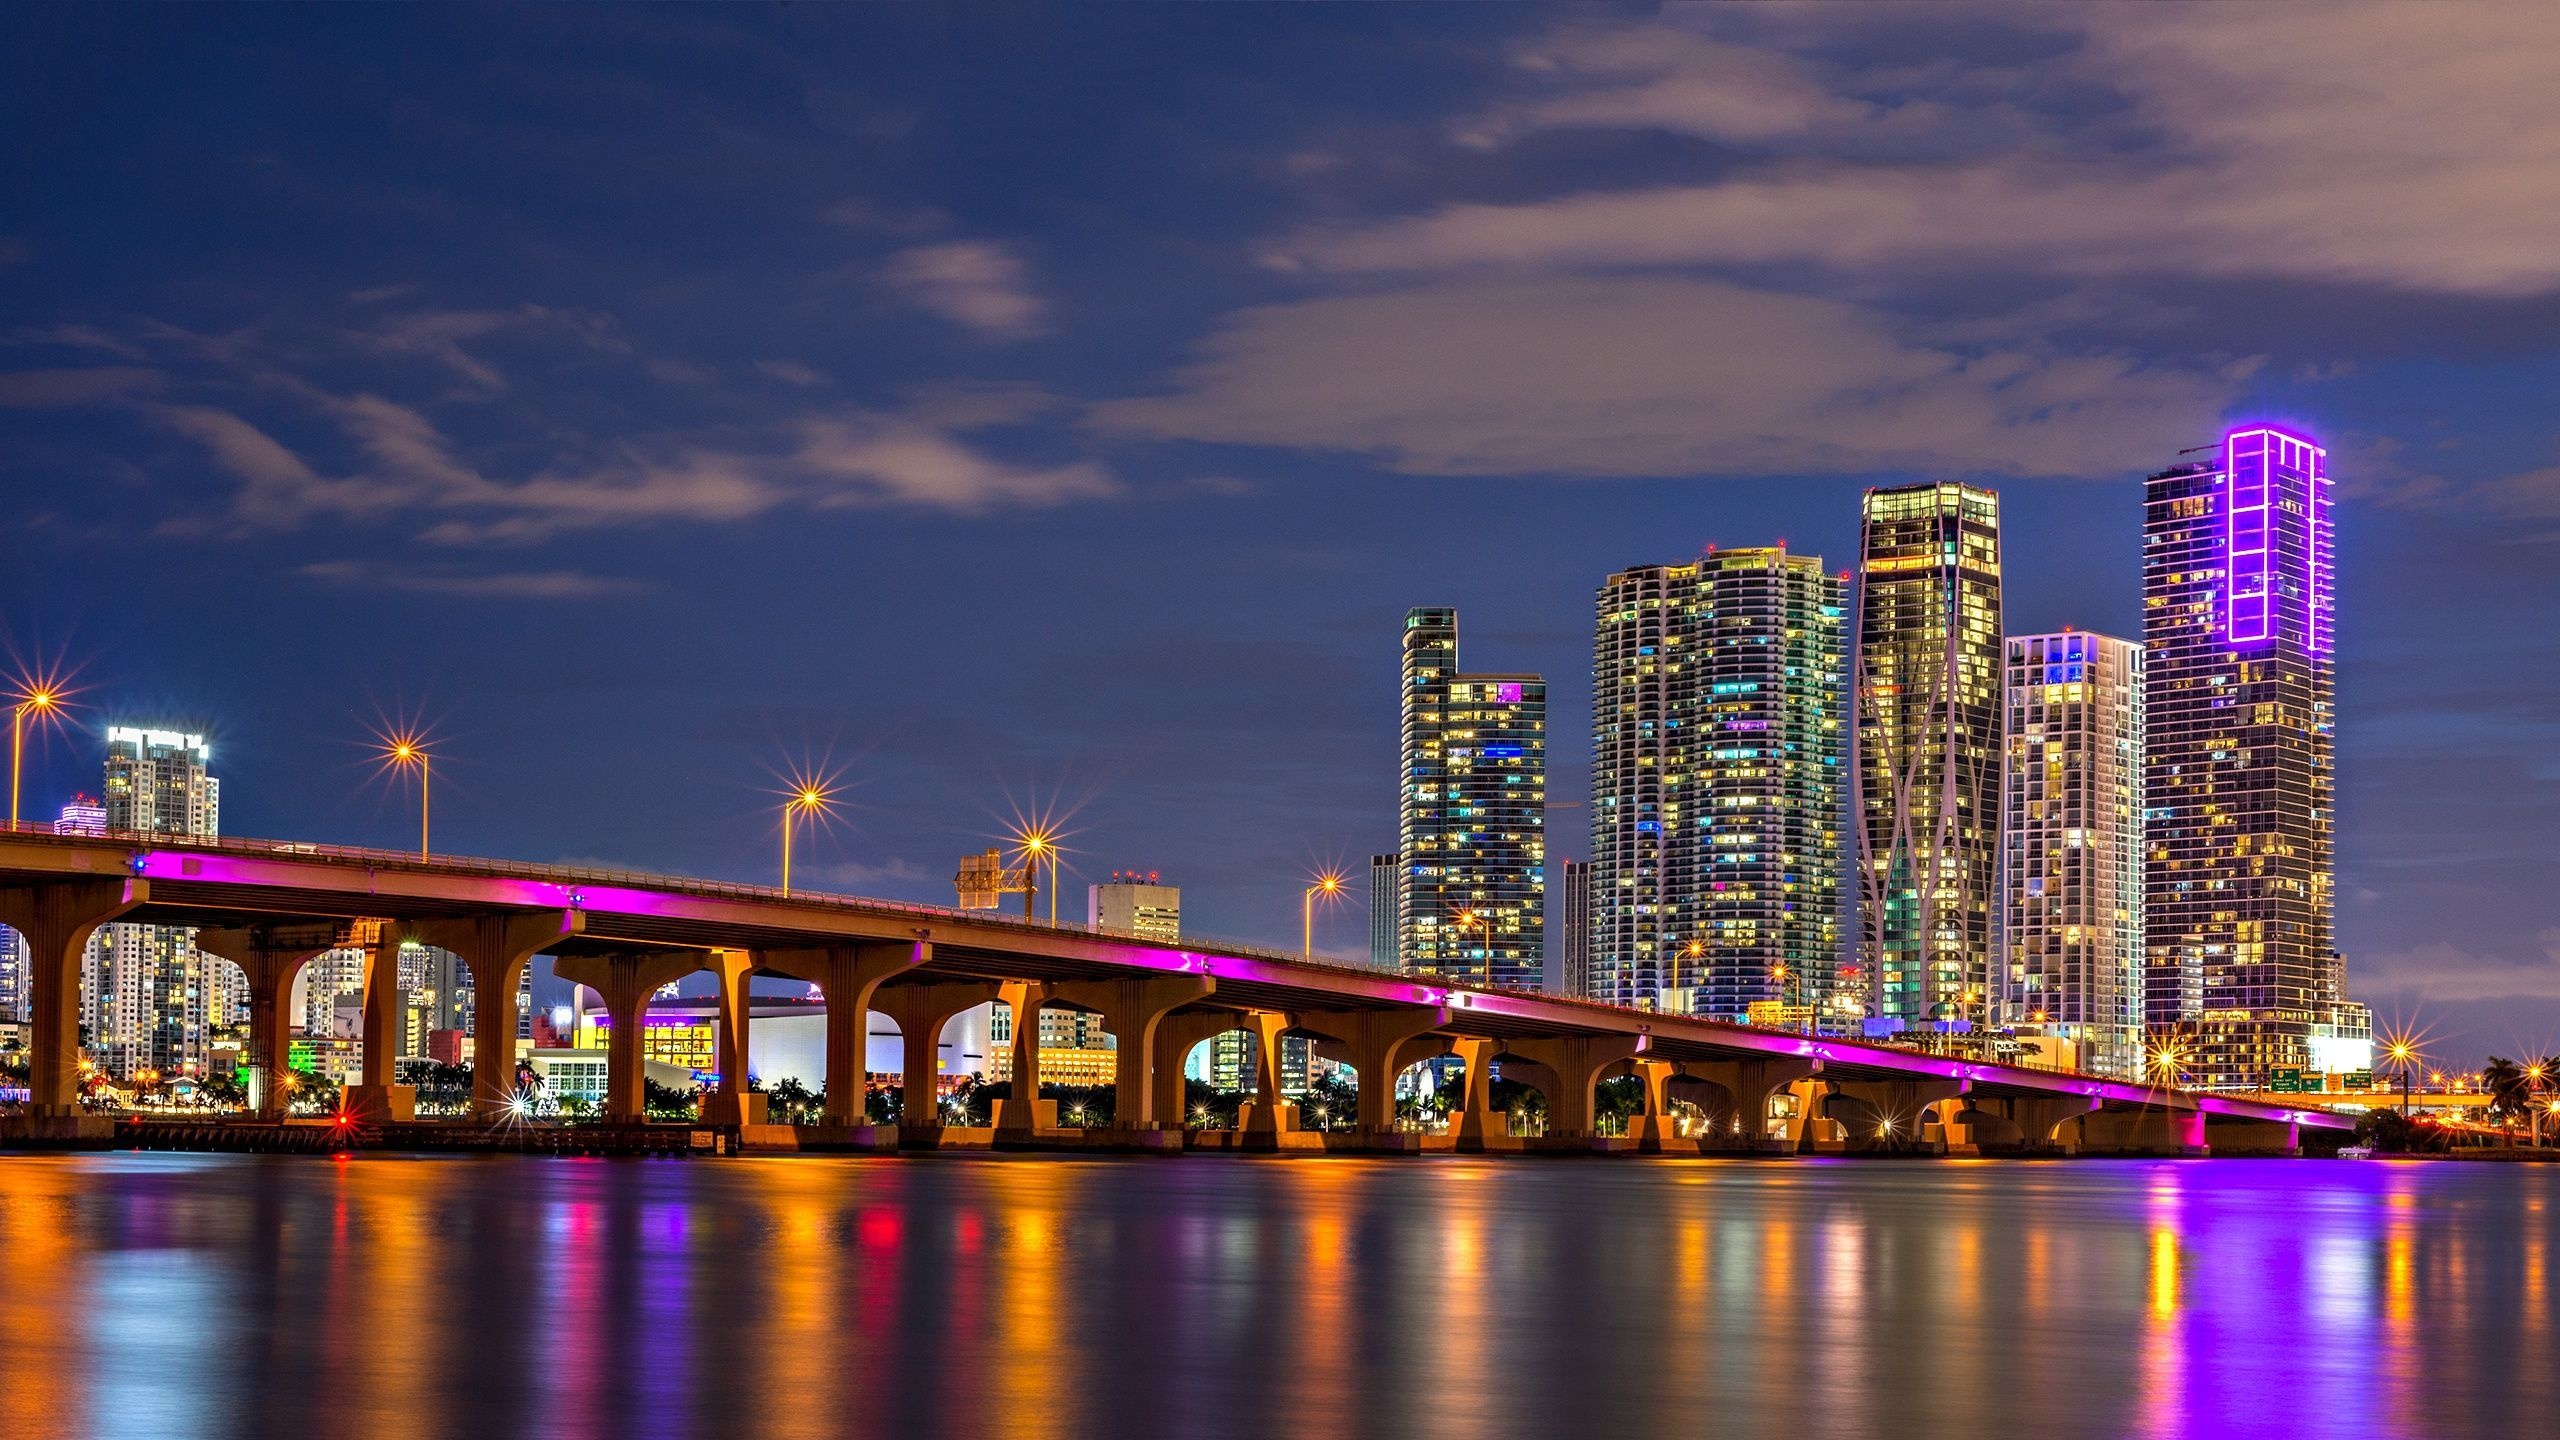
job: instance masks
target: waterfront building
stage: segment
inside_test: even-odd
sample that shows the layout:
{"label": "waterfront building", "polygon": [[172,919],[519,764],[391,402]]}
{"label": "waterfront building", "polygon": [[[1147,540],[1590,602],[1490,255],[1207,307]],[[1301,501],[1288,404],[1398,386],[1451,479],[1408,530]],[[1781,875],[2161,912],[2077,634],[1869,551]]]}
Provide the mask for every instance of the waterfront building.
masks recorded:
{"label": "waterfront building", "polygon": [[2343,963],[2334,950],[2334,510],[2325,451],[2310,437],[2269,426],[2231,430],[2208,461],[2176,465],[2148,478],[2145,521],[2146,763],[2146,1018],[2157,1048],[2176,1053],[2182,1079],[2207,1088],[2258,1089],[2278,1070],[2314,1071],[2366,1022],[2343,996]]}
{"label": "waterfront building", "polygon": [[1392,971],[1399,968],[1398,942],[1399,930],[1397,904],[1399,887],[1400,857],[1388,854],[1372,856],[1369,863],[1369,961],[1373,968]]}
{"label": "waterfront building", "polygon": [[1861,845],[1859,872],[1862,921],[1856,980],[1865,992],[1871,1034],[1979,1024],[1987,1017],[1998,855],[2003,668],[2000,533],[1997,495],[1969,485],[1937,483],[1868,491],[1864,499],[1855,667],[1857,705],[1855,774]]}
{"label": "waterfront building", "polygon": [[1570,998],[1592,998],[1591,953],[1592,867],[1589,861],[1564,860],[1556,868],[1557,879],[1549,906],[1554,931],[1546,985],[1550,992]]}
{"label": "waterfront building", "polygon": [[2143,647],[2135,642],[2084,632],[2009,637],[2003,824],[2003,958],[1995,973],[1996,1022],[2021,1033],[2059,1037],[2073,1046],[2079,1068],[2115,1079],[2141,1074],[2144,966],[2143,751]]}
{"label": "waterfront building", "polygon": [[1400,967],[1408,972],[1521,988],[1538,988],[1544,956],[1546,688],[1537,674],[1461,672],[1456,612],[1443,606],[1410,610],[1403,635],[1398,921]]}
{"label": "waterfront building", "polygon": [[1715,551],[1692,563],[1638,567],[1608,577],[1597,594],[1594,636],[1594,778],[1590,991],[1592,998],[1740,1021],[1778,1008],[1803,1023],[1838,1007],[1842,772],[1845,767],[1845,582],[1813,558],[1777,546]]}
{"label": "waterfront building", "polygon": [[[199,954],[190,929],[114,923],[99,927],[83,958],[81,1016],[96,1063],[111,1077],[130,1080],[147,1071],[170,1079],[204,1075],[213,1028],[232,1023],[239,1004],[237,967]],[[197,734],[153,728],[116,726],[108,728],[103,797],[104,830],[210,837],[219,834],[219,781],[209,773],[209,745]]]}
{"label": "waterfront building", "polygon": [[74,797],[61,807],[53,829],[56,835],[98,836],[105,834],[108,827],[108,811],[103,802],[84,793],[75,793]]}
{"label": "waterfront building", "polygon": [[1089,885],[1088,923],[1095,928],[1170,942],[1180,938],[1181,890],[1161,883],[1159,872],[1113,872],[1108,882]]}

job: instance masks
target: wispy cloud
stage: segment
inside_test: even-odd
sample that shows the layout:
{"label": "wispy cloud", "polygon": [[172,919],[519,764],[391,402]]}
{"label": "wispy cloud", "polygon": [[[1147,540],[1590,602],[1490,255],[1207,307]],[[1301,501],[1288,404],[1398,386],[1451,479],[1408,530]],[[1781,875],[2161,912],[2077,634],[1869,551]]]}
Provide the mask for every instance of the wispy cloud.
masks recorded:
{"label": "wispy cloud", "polygon": [[1105,403],[1093,412],[1101,426],[1155,437],[1347,450],[1414,473],[1613,475],[1860,473],[1919,468],[2016,475],[2120,474],[2158,452],[2161,437],[2203,430],[2234,388],[2211,370],[2151,367],[2114,354],[2065,352],[2034,344],[1951,346],[1912,339],[1888,315],[1849,304],[1692,279],[1648,276],[1462,280],[1250,309],[1226,318],[1164,394]]}
{"label": "wispy cloud", "polygon": [[1763,141],[1867,121],[1876,107],[1835,92],[1804,64],[1767,49],[1727,43],[1669,23],[1574,24],[1514,47],[1511,59],[1527,93],[1454,123],[1451,133],[1460,143],[1486,149],[1536,131],[1563,129],[1659,129],[1714,140]]}
{"label": "wispy cloud", "polygon": [[1948,131],[1947,158],[1883,163],[1861,153],[1874,128],[1848,124],[1866,105],[1809,62],[1646,27],[1614,34],[1575,28],[1543,48],[1558,89],[1460,125],[1479,145],[1555,126],[1661,128],[1744,142],[1822,131],[1844,138],[1834,148],[1785,146],[1708,183],[1630,184],[1511,203],[1461,203],[1406,217],[1314,227],[1272,248],[1274,264],[1326,272],[1429,272],[1484,266],[1554,268],[1815,263],[1844,270],[1993,267],[2077,275],[2265,277],[2492,296],[2536,295],[2560,288],[2560,251],[2548,239],[2560,203],[2560,27],[2519,25],[2508,7],[2326,6],[2316,27],[2280,7],[2081,7],[2040,13],[2030,25],[2077,29],[2076,43],[2046,67],[2046,79],[2119,93],[2148,144],[2123,145],[2127,120],[2108,112],[2049,122],[2034,151],[1967,145],[1963,138],[2014,97],[1979,93],[1918,115]]}
{"label": "wispy cloud", "polygon": [[755,369],[767,377],[801,388],[821,388],[829,384],[826,376],[812,367],[796,361],[776,359],[757,362]]}
{"label": "wispy cloud", "polygon": [[1045,331],[1046,304],[1030,287],[1027,264],[1015,247],[988,241],[953,241],[909,248],[892,255],[880,270],[880,280],[911,304],[991,339],[1022,339]]}
{"label": "wispy cloud", "polygon": [[513,599],[595,599],[636,593],[648,588],[636,581],[598,576],[579,571],[557,570],[473,573],[420,569],[407,562],[362,564],[352,561],[327,561],[305,565],[299,572],[308,578],[350,588],[465,597]]}

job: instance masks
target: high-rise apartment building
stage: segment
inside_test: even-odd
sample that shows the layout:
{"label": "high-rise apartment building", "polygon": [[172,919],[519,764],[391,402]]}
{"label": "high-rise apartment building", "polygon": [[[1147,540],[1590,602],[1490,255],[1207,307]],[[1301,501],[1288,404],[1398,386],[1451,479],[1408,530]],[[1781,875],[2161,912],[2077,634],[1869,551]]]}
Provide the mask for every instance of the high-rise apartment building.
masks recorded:
{"label": "high-rise apartment building", "polygon": [[2082,1071],[2126,1080],[2141,1076],[2144,968],[2143,647],[2127,640],[2076,631],[2008,638],[2005,794],[2002,821],[2005,910],[2001,963],[1995,970],[1996,1022],[2070,1040]]}
{"label": "high-rise apartment building", "polygon": [[[110,1075],[127,1080],[146,1070],[170,1078],[203,1075],[211,1029],[231,1020],[231,966],[221,976],[195,948],[192,929],[118,924],[102,927],[92,938],[82,966],[82,1014],[98,1064]],[[109,728],[104,790],[105,829],[209,837],[218,833],[219,783],[208,771],[209,747],[199,734],[145,728]]]}
{"label": "high-rise apartment building", "polygon": [[1400,870],[1398,890],[1399,956],[1404,970],[1476,982],[1537,989],[1544,955],[1546,691],[1542,678],[1531,674],[1472,674],[1459,671],[1456,611],[1432,606],[1408,612],[1403,639]]}
{"label": "high-rise apartment building", "polygon": [[1845,583],[1813,557],[1762,547],[1711,552],[1695,563],[1634,568],[1609,577],[1597,595],[1594,650],[1594,767],[1591,969],[1593,997],[1741,1021],[1773,1006],[1804,1021],[1838,1018],[1842,774],[1845,758]]}
{"label": "high-rise apartment building", "polygon": [[1868,491],[1864,499],[1855,668],[1862,931],[1857,967],[1875,1031],[1889,1031],[1987,1019],[1996,893],[2003,675],[2000,532],[1997,495],[1967,485],[1936,483]]}
{"label": "high-rise apartment building", "polygon": [[1088,885],[1088,923],[1096,928],[1171,942],[1180,938],[1181,889],[1160,883],[1159,872],[1114,872],[1108,882]]}
{"label": "high-rise apartment building", "polygon": [[1400,861],[1398,855],[1372,855],[1369,865],[1369,959],[1372,967],[1382,970],[1398,970],[1399,927],[1397,906],[1399,886]]}
{"label": "high-rise apartment building", "polygon": [[2177,1052],[2181,1078],[2208,1088],[2255,1088],[2279,1069],[2324,1069],[2361,1023],[2343,997],[2343,966],[2332,943],[2334,791],[2334,517],[2325,452],[2311,437],[2256,425],[2227,433],[2212,462],[2177,465],[2148,479],[2145,534],[2146,748],[2146,1019],[2156,1041]]}

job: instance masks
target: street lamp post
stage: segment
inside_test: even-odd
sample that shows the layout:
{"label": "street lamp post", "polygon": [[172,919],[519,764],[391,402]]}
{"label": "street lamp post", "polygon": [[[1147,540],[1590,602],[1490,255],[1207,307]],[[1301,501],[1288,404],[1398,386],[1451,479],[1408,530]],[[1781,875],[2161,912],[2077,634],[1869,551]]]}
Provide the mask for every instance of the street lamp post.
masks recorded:
{"label": "street lamp post", "polygon": [[24,724],[29,712],[50,713],[57,707],[59,696],[43,684],[21,687],[17,704],[12,709],[12,765],[10,822],[13,832],[20,822],[20,794],[23,760]]}
{"label": "street lamp post", "polygon": [[781,891],[786,898],[790,893],[793,840],[798,819],[802,812],[815,813],[822,812],[830,795],[823,787],[814,783],[803,783],[790,797],[783,808],[781,835]]}
{"label": "street lamp post", "polygon": [[1058,848],[1045,830],[1033,829],[1018,835],[1018,843],[1024,855],[1025,901],[1024,919],[1034,919],[1035,902],[1039,886],[1039,871],[1045,857],[1048,866],[1050,880],[1048,922],[1053,925],[1057,922]]}
{"label": "street lamp post", "polygon": [[1454,918],[1455,925],[1463,939],[1464,929],[1470,925],[1480,926],[1484,941],[1485,983],[1490,984],[1494,980],[1492,969],[1494,958],[1492,953],[1491,936],[1492,917],[1489,913],[1476,911],[1461,911]]}
{"label": "street lamp post", "polygon": [[2541,1063],[2526,1066],[2524,1073],[2527,1088],[2526,1101],[2530,1130],[2530,1145],[2537,1149],[2540,1145],[2542,1108],[2536,1101],[2545,1068]]}
{"label": "street lamp post", "polygon": [[2396,1040],[2390,1043],[2388,1052],[2393,1059],[2400,1064],[2403,1082],[2403,1100],[2402,1113],[2404,1121],[2410,1118],[2412,1092],[2416,1066],[2414,1045],[2406,1040]]}
{"label": "street lamp post", "polygon": [[391,737],[386,743],[384,756],[396,769],[416,768],[420,777],[420,857],[425,860],[430,854],[430,813],[431,757],[416,736],[403,734]]}
{"label": "street lamp post", "polygon": [[1319,894],[1329,897],[1339,894],[1343,887],[1343,878],[1337,871],[1327,871],[1320,874],[1304,891],[1302,897],[1302,957],[1312,960],[1312,924],[1313,906]]}

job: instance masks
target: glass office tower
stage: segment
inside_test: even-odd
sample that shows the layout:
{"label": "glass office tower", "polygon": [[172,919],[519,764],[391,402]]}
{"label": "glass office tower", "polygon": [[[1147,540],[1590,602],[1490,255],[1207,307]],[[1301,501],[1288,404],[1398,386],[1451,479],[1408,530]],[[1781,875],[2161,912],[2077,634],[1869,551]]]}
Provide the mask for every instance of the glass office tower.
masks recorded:
{"label": "glass office tower", "polygon": [[1855,978],[1866,994],[1871,1028],[1881,1033],[1987,1019],[1996,884],[2003,675],[2000,530],[1997,495],[1961,484],[1939,483],[1869,491],[1864,498],[1855,670],[1862,933]]}

